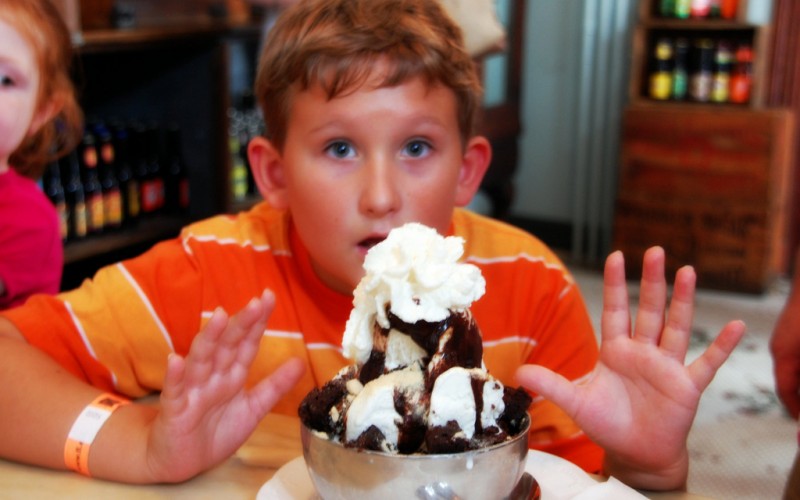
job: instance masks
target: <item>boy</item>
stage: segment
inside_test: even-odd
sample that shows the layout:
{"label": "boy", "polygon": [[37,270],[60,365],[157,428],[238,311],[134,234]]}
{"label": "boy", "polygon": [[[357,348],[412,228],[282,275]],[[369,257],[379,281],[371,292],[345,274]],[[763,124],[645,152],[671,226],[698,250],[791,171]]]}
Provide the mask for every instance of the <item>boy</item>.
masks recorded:
{"label": "boy", "polygon": [[[678,274],[668,322],[664,320],[663,253],[657,248],[646,255],[640,312],[633,340],[629,334],[627,300],[621,254],[613,253],[608,262],[603,350],[599,354],[582,299],[569,274],[553,254],[536,239],[508,226],[453,208],[466,205],[476,191],[492,157],[487,139],[472,134],[480,93],[471,58],[464,52],[460,33],[435,0],[308,0],[291,7],[277,22],[264,46],[256,88],[269,133],[248,145],[254,177],[266,202],[237,217],[219,217],[187,227],[178,240],[162,243],[143,256],[100,271],[93,281],[56,299],[40,298],[7,314],[8,321],[0,323],[0,379],[9,388],[0,395],[0,410],[7,425],[0,432],[0,456],[63,469],[65,437],[84,406],[104,390],[136,397],[161,389],[160,409],[125,403],[113,413],[91,444],[91,454],[67,461],[70,467],[99,477],[132,482],[181,481],[220,462],[236,449],[268,410],[292,414],[309,388],[323,383],[345,364],[338,347],[367,249],[404,222],[415,221],[466,239],[465,258],[478,265],[487,281],[487,294],[472,308],[484,335],[486,366],[506,384],[517,375],[524,385],[563,406],[567,413],[542,398],[533,403],[531,445],[569,457],[592,471],[601,469],[602,452],[575,423],[606,448],[605,470],[634,486],[661,489],[682,487],[687,473],[686,437],[701,393],[744,332],[742,323],[731,322],[708,352],[688,368],[683,366],[691,318],[694,276],[688,267]],[[221,309],[240,312],[229,319]]]}

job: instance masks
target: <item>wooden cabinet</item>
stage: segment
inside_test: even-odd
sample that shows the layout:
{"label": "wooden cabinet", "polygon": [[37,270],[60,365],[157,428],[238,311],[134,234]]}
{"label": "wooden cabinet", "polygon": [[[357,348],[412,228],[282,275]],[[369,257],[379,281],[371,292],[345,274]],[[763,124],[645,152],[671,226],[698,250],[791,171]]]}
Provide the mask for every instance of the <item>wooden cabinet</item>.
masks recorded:
{"label": "wooden cabinet", "polygon": [[681,108],[656,108],[631,107],[625,111],[622,141],[623,146],[614,225],[614,246],[625,253],[629,276],[638,277],[641,272],[641,259],[648,246],[663,246],[667,255],[667,266],[670,276],[682,265],[694,265],[698,275],[698,286],[744,292],[762,293],[772,280],[785,267],[789,163],[791,155],[792,115],[784,110],[749,110],[730,108],[712,110],[688,106]]}
{"label": "wooden cabinet", "polygon": [[671,276],[682,265],[693,265],[698,275],[698,286],[742,292],[762,293],[787,264],[787,216],[789,209],[788,187],[793,156],[792,140],[794,128],[793,115],[785,110],[763,107],[764,70],[755,70],[751,98],[745,105],[651,99],[647,82],[652,69],[650,55],[657,39],[667,36],[711,37],[751,44],[754,48],[754,62],[767,60],[764,37],[769,28],[748,25],[739,21],[661,19],[654,16],[659,1],[648,0],[641,3],[642,20],[636,28],[631,76],[631,98],[623,117],[621,159],[614,222],[614,247],[625,252],[628,277],[639,278],[644,250],[653,245],[664,246],[667,256],[667,270]]}

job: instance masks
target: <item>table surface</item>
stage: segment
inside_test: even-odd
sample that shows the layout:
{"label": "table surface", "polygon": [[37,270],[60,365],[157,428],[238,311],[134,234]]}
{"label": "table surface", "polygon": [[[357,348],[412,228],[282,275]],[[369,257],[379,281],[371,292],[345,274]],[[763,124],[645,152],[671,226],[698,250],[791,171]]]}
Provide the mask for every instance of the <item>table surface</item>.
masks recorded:
{"label": "table surface", "polygon": [[[128,485],[87,478],[71,472],[54,471],[11,462],[0,459],[0,496],[12,498],[39,498],[45,493],[50,497],[53,493],[62,499],[78,498],[83,499],[103,498],[126,499],[218,499],[255,499],[260,488],[285,464],[302,454],[298,418],[279,415],[268,415],[246,443],[229,459],[219,466],[187,482],[173,485]],[[704,497],[682,492],[671,492],[654,494],[647,492],[649,498],[660,500],[700,500]]]}

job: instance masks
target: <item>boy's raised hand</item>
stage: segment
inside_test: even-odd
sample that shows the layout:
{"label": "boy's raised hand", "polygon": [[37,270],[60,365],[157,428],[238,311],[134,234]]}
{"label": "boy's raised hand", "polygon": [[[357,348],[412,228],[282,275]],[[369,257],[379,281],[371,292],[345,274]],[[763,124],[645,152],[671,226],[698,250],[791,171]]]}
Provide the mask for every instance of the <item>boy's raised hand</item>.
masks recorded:
{"label": "boy's raised hand", "polygon": [[244,387],[249,368],[257,353],[267,318],[273,309],[275,298],[271,292],[266,291],[261,297],[251,300],[245,308],[231,318],[221,309],[215,311],[208,323],[194,341],[186,358],[175,355],[170,356],[164,387],[161,396],[161,411],[153,422],[148,445],[148,462],[154,477],[170,482],[187,479],[227,459],[251,434],[259,422],[283,395],[297,382],[304,372],[304,364],[298,359],[289,360],[269,377],[250,389]]}
{"label": "boy's raised hand", "polygon": [[696,276],[692,267],[682,267],[676,274],[671,302],[666,310],[667,285],[664,275],[664,251],[655,246],[645,253],[637,317],[632,331],[623,257],[620,252],[614,252],[607,258],[604,276],[604,303],[602,316],[600,358],[591,379],[578,386],[541,366],[525,365],[518,370],[517,377],[521,384],[555,403],[571,416],[590,438],[606,450],[605,473],[617,477],[631,486],[649,489],[676,489],[685,487],[689,462],[686,442],[702,393],[743,336],[746,326],[740,321],[730,321],[702,355],[686,367],[684,363],[690,339]]}

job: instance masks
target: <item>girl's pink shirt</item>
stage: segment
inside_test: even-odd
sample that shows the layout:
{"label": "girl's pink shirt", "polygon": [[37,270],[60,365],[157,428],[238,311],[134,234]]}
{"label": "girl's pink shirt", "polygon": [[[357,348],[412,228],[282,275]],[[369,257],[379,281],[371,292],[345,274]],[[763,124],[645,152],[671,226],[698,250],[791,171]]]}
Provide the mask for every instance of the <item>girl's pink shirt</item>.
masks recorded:
{"label": "girl's pink shirt", "polygon": [[0,279],[4,283],[5,291],[0,297],[0,311],[23,303],[33,293],[55,293],[59,291],[63,265],[63,243],[60,235],[58,215],[53,205],[34,181],[18,174],[12,168],[0,174]]}

